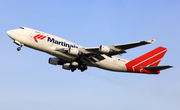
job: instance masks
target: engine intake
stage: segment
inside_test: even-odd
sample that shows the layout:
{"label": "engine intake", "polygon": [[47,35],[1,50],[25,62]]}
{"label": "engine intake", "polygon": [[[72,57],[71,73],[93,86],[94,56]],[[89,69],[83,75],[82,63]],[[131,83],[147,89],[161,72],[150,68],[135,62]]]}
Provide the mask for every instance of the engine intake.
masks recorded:
{"label": "engine intake", "polygon": [[64,63],[62,62],[61,62],[59,58],[49,58],[49,64],[56,65],[62,65]]}
{"label": "engine intake", "polygon": [[83,53],[76,48],[69,48],[68,53],[69,54],[73,55],[78,56],[82,54]]}
{"label": "engine intake", "polygon": [[99,48],[99,52],[102,53],[108,54],[113,52],[113,49],[112,49],[107,46],[101,45]]}

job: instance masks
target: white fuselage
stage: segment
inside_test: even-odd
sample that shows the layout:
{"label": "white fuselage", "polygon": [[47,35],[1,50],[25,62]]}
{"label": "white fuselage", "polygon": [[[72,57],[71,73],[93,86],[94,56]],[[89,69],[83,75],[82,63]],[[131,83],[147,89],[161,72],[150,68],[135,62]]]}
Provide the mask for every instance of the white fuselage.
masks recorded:
{"label": "white fuselage", "polygon": [[[56,48],[67,48],[71,47],[80,49],[86,47],[81,46],[69,41],[64,39],[47,33],[32,29],[28,28],[22,29],[21,28],[17,29],[11,30],[7,32],[8,36],[12,38],[13,40],[19,44],[21,44],[34,49],[45,52],[52,55],[57,57],[58,58],[63,59],[70,62],[76,59],[78,57],[62,52],[56,51]],[[125,64],[129,62],[130,61],[119,57],[113,56],[110,57],[105,55],[102,55],[105,59],[98,62],[98,65],[87,64],[88,66],[92,66],[108,70],[115,71],[123,72],[127,71]],[[46,38],[42,39],[37,36],[36,40],[34,37],[35,36],[38,34],[44,36],[46,36]]]}

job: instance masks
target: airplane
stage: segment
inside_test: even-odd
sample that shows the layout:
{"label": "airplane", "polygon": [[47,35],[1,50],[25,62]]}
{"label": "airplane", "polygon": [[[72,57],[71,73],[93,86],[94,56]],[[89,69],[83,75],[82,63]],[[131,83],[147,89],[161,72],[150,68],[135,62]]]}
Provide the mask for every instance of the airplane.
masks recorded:
{"label": "airplane", "polygon": [[54,65],[62,65],[62,68],[66,70],[71,70],[73,73],[78,68],[81,72],[86,71],[88,67],[96,67],[98,68],[116,72],[127,72],[134,73],[155,74],[159,74],[161,69],[162,70],[167,69],[173,67],[168,65],[164,66],[158,66],[158,65],[168,49],[164,47],[159,47],[133,60],[128,60],[123,58],[117,57],[117,55],[121,55],[125,53],[127,49],[129,49],[144,45],[153,43],[156,39],[125,44],[115,45],[109,46],[101,45],[98,47],[85,47],[81,46],[69,41],[51,34],[25,27],[20,27],[20,28],[7,31],[7,35],[13,40],[15,44],[16,44],[20,46],[16,49],[19,51],[21,50],[22,46],[26,46],[39,51],[45,52],[56,57],[50,57],[48,63]]}

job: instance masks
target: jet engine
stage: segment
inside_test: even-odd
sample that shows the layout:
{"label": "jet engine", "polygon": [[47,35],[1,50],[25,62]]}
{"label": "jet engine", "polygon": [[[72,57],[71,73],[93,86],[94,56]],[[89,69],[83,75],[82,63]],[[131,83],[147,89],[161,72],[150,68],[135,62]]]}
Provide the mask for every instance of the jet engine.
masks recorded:
{"label": "jet engine", "polygon": [[69,48],[68,52],[69,54],[77,56],[82,54],[83,53],[76,48]]}
{"label": "jet engine", "polygon": [[102,53],[108,54],[113,52],[113,50],[107,46],[101,45],[99,48],[99,52]]}
{"label": "jet engine", "polygon": [[60,60],[59,58],[51,58],[53,57],[49,58],[49,63],[53,65],[62,65],[63,64]]}

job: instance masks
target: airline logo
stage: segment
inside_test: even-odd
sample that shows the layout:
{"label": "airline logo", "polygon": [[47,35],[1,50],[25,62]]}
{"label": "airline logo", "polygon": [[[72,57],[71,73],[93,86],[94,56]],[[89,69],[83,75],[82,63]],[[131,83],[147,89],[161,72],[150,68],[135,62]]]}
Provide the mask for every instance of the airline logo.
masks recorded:
{"label": "airline logo", "polygon": [[47,37],[39,34],[37,34],[37,35],[33,37],[36,43],[37,42],[38,43],[37,39],[42,40]]}
{"label": "airline logo", "polygon": [[79,47],[74,44],[70,44],[66,42],[62,41],[59,41],[53,38],[48,37],[47,40],[47,42],[53,43],[59,45],[70,48],[77,48]]}
{"label": "airline logo", "polygon": [[[78,48],[75,44],[71,45],[73,44],[69,44],[65,42],[56,40],[56,39],[48,37],[47,40],[47,42],[53,43],[59,45],[66,47],[73,48]],[[36,43],[37,42],[38,44],[38,40],[44,40],[42,39],[46,38],[46,36],[38,34],[37,35],[33,37]]]}

